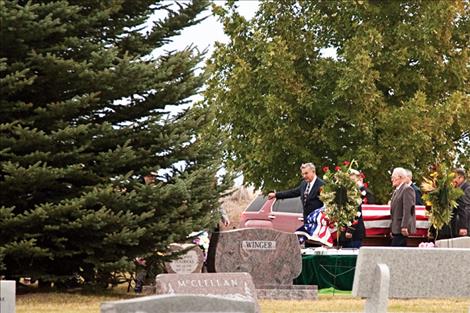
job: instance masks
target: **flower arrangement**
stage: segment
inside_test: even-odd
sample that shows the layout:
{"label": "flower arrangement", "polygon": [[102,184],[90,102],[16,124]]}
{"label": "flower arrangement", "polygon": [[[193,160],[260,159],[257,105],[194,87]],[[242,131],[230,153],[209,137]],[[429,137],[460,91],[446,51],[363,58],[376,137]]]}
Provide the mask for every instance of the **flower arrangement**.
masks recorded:
{"label": "flower arrangement", "polygon": [[432,167],[429,177],[424,177],[421,185],[421,189],[424,193],[423,197],[426,207],[426,213],[429,217],[430,222],[437,232],[445,225],[449,224],[452,218],[453,209],[457,206],[457,200],[463,193],[460,188],[456,188],[452,185],[452,181],[455,175],[445,164],[437,164]]}
{"label": "flower arrangement", "polygon": [[418,247],[421,248],[434,248],[435,246],[436,245],[432,242],[421,242]]}
{"label": "flower arrangement", "polygon": [[326,182],[320,194],[320,200],[324,203],[326,216],[330,222],[334,223],[339,233],[344,226],[351,226],[352,222],[357,216],[358,207],[362,202],[360,191],[354,181],[350,176],[350,171],[352,167],[357,162],[353,161],[344,161],[341,166],[336,166],[334,171],[330,170],[329,167],[323,167],[324,174],[323,179]]}
{"label": "flower arrangement", "polygon": [[209,235],[207,231],[200,231],[198,232],[193,232],[188,235],[187,238],[193,238],[192,242],[198,246],[203,250],[205,260],[207,257],[210,242]]}

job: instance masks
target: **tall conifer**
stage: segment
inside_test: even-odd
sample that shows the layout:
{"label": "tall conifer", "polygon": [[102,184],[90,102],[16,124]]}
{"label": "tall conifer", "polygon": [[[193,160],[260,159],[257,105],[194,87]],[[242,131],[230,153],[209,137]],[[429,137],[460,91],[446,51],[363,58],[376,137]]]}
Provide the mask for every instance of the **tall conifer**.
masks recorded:
{"label": "tall conifer", "polygon": [[[215,187],[215,175],[218,168],[218,156],[210,138],[202,137],[199,130],[208,122],[203,108],[180,110],[178,114],[170,116],[164,109],[169,105],[180,107],[188,104],[188,98],[196,94],[203,83],[205,76],[196,72],[203,55],[191,47],[181,51],[164,51],[165,45],[184,28],[199,22],[209,2],[197,0],[179,6],[153,0],[103,1],[0,1],[0,273],[10,278],[28,276],[45,281],[63,282],[75,278],[88,283],[108,283],[117,272],[133,269],[133,258],[165,250],[169,242],[183,240],[190,231],[206,228],[211,222],[211,212],[217,205],[218,191]],[[144,185],[139,177],[161,169],[167,169],[165,177],[159,177],[155,185]],[[145,31],[144,26],[151,15],[160,16],[162,11],[168,11],[167,15]]]}

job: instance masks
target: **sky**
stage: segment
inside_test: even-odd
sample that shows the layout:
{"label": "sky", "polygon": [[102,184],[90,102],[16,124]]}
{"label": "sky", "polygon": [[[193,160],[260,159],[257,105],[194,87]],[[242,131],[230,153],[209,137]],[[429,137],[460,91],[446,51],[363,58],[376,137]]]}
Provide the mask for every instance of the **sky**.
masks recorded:
{"label": "sky", "polygon": [[[151,55],[155,57],[167,51],[178,50],[182,50],[189,46],[195,46],[201,51],[207,49],[206,59],[210,57],[214,49],[215,42],[228,43],[229,38],[224,33],[223,26],[212,13],[210,7],[198,17],[207,17],[205,20],[193,26],[185,28],[180,35],[171,38],[172,42],[159,49],[155,50]],[[259,6],[259,0],[241,0],[237,2],[237,11],[248,20],[254,17]],[[169,112],[169,116],[172,116],[191,106],[195,102],[203,99],[201,94],[190,97],[191,103],[184,105],[175,106],[167,105],[163,111]],[[151,27],[153,22],[166,16],[166,11],[161,10],[147,21],[147,27]],[[323,49],[321,54],[325,57],[336,57],[335,49]],[[174,11],[178,9],[175,1],[167,0],[162,3],[172,4]],[[211,1],[218,5],[223,6],[226,1],[218,0]],[[241,186],[243,179],[241,175],[234,183]],[[189,1],[177,1],[183,5]],[[160,170],[160,174],[165,173],[167,170]],[[185,162],[180,162],[181,165]]]}
{"label": "sky", "polygon": [[[216,42],[228,43],[229,39],[224,33],[223,26],[212,13],[210,6],[208,9],[200,14],[197,18],[202,18],[207,17],[203,21],[195,25],[183,29],[180,35],[170,38],[171,42],[160,48],[156,49],[152,52],[151,57],[157,57],[168,51],[178,50],[179,51],[183,50],[189,46],[195,46],[201,51],[207,50],[205,58],[209,58],[214,50]],[[251,19],[255,14],[259,6],[259,0],[242,0],[237,3],[238,12],[247,19]],[[169,112],[169,117],[173,116],[192,105],[192,103],[199,101],[203,99],[202,95],[198,94],[189,98],[190,103],[181,105],[167,105],[163,111]],[[168,13],[164,10],[160,10],[150,18],[146,24],[146,28],[141,31],[145,33],[152,27],[154,22],[165,17]],[[171,9],[177,11],[178,7],[175,0],[164,0],[161,4],[171,4]],[[213,0],[212,3],[223,6],[226,1],[218,0]],[[191,1],[183,0],[177,2],[181,4],[186,4]]]}
{"label": "sky", "polygon": [[[189,46],[196,46],[200,51],[207,50],[206,58],[210,57],[214,49],[215,42],[228,43],[228,38],[223,31],[223,25],[218,21],[216,17],[212,15],[211,9],[201,13],[200,17],[207,17],[205,20],[193,26],[185,28],[180,35],[171,38],[172,42],[159,49],[155,50],[151,55],[156,57],[166,51],[177,50],[182,50]],[[238,2],[238,12],[247,19],[251,19],[255,14],[259,5],[259,1],[255,0],[243,0]],[[164,110],[170,113],[170,116],[192,105],[191,104],[176,106],[167,105]],[[153,22],[165,16],[167,12],[160,11],[147,21],[147,27],[152,27]],[[243,176],[239,176],[234,182],[236,186],[240,186],[243,181]],[[202,95],[197,95],[189,98],[194,102],[202,99]],[[158,172],[160,176],[172,171],[168,169],[160,169]],[[173,4],[175,11],[178,8],[174,1],[167,0],[162,2]],[[226,1],[218,1],[214,1],[218,5],[223,5]],[[175,166],[184,166],[184,162],[178,162]],[[188,1],[177,1],[183,4]],[[219,174],[224,174],[222,170]]]}
{"label": "sky", "polygon": [[[192,44],[198,47],[200,51],[201,51],[208,47],[208,56],[212,53],[215,41],[227,43],[229,38],[223,33],[223,26],[212,14],[210,8],[202,13],[200,17],[208,16],[205,20],[193,26],[184,29],[180,35],[173,38],[173,42],[164,46],[164,50],[182,50]],[[255,0],[243,0],[238,2],[238,12],[247,19],[251,19],[255,14],[259,5],[259,1]],[[149,25],[166,14],[162,11],[161,14],[157,14],[148,21],[148,25]],[[216,0],[212,2],[218,5],[224,5],[225,1]],[[163,3],[173,4],[176,10],[175,1],[163,1]],[[189,1],[178,1],[183,4]]]}
{"label": "sky", "polygon": [[[166,50],[182,50],[190,45],[194,45],[198,47],[201,52],[208,47],[208,52],[206,57],[209,57],[213,51],[215,41],[224,43],[228,43],[228,38],[223,31],[223,26],[212,13],[210,8],[203,13],[198,17],[207,17],[205,20],[193,26],[185,28],[180,35],[172,38],[172,42],[166,45],[160,50],[153,51],[155,54],[162,53]],[[253,18],[259,6],[260,1],[256,0],[239,0],[237,3],[238,12],[247,19]],[[154,21],[165,16],[166,15],[165,11],[160,11],[149,19],[147,23],[148,27],[150,27]],[[322,49],[321,52],[324,57],[336,57],[336,53],[334,48],[329,48],[327,49]],[[173,4],[173,8],[177,10],[176,1],[172,0],[164,0],[163,3]],[[214,0],[211,2],[221,6],[224,5],[226,1],[220,0]],[[189,2],[184,0],[178,2],[183,4]]]}

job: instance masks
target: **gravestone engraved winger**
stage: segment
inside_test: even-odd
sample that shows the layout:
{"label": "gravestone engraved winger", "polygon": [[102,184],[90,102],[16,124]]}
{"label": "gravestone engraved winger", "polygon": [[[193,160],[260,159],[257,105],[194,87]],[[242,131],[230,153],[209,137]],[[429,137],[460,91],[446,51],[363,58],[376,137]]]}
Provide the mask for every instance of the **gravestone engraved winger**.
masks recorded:
{"label": "gravestone engraved winger", "polygon": [[248,228],[225,231],[212,234],[208,257],[208,271],[221,273],[228,272],[246,272],[250,274],[257,289],[257,298],[284,299],[311,299],[316,298],[316,286],[292,286],[293,281],[301,272],[302,263],[301,252],[296,234],[267,229]]}
{"label": "gravestone engraved winger", "polygon": [[213,233],[211,239],[208,260],[209,271],[220,272],[245,272],[250,273],[257,288],[265,286],[280,285],[292,285],[292,281],[300,274],[302,262],[301,257],[301,251],[296,234],[283,232],[270,229],[263,229],[247,228]]}
{"label": "gravestone engraved winger", "polygon": [[15,313],[16,309],[15,297],[16,291],[15,292],[16,285],[16,281],[0,280],[0,312],[3,313]]}
{"label": "gravestone engraved winger", "polygon": [[196,295],[158,295],[156,296],[150,296],[120,301],[106,302],[101,305],[101,313],[255,313],[255,302],[247,299],[242,299],[235,297],[208,296]]}
{"label": "gravestone engraved winger", "polygon": [[201,273],[204,261],[204,254],[202,250],[197,246],[193,244],[170,244],[170,252],[177,252],[189,249],[186,253],[182,254],[179,258],[165,263],[165,268],[168,273],[179,273],[183,274],[190,273]]}

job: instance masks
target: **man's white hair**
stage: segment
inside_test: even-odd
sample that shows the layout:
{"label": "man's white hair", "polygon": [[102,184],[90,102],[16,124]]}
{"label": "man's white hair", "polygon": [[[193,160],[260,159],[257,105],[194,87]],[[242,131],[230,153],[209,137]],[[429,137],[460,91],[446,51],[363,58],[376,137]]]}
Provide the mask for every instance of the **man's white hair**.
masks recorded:
{"label": "man's white hair", "polygon": [[313,172],[317,171],[316,170],[315,165],[313,163],[309,162],[308,163],[304,163],[300,166],[300,170],[302,170],[306,168],[308,168],[312,169]]}
{"label": "man's white hair", "polygon": [[414,178],[413,177],[412,171],[408,169],[405,169],[406,173],[406,176],[410,179]]}
{"label": "man's white hair", "polygon": [[392,176],[396,176],[404,178],[405,177],[407,177],[407,170],[401,167],[397,167],[396,169],[395,167],[392,173]]}

